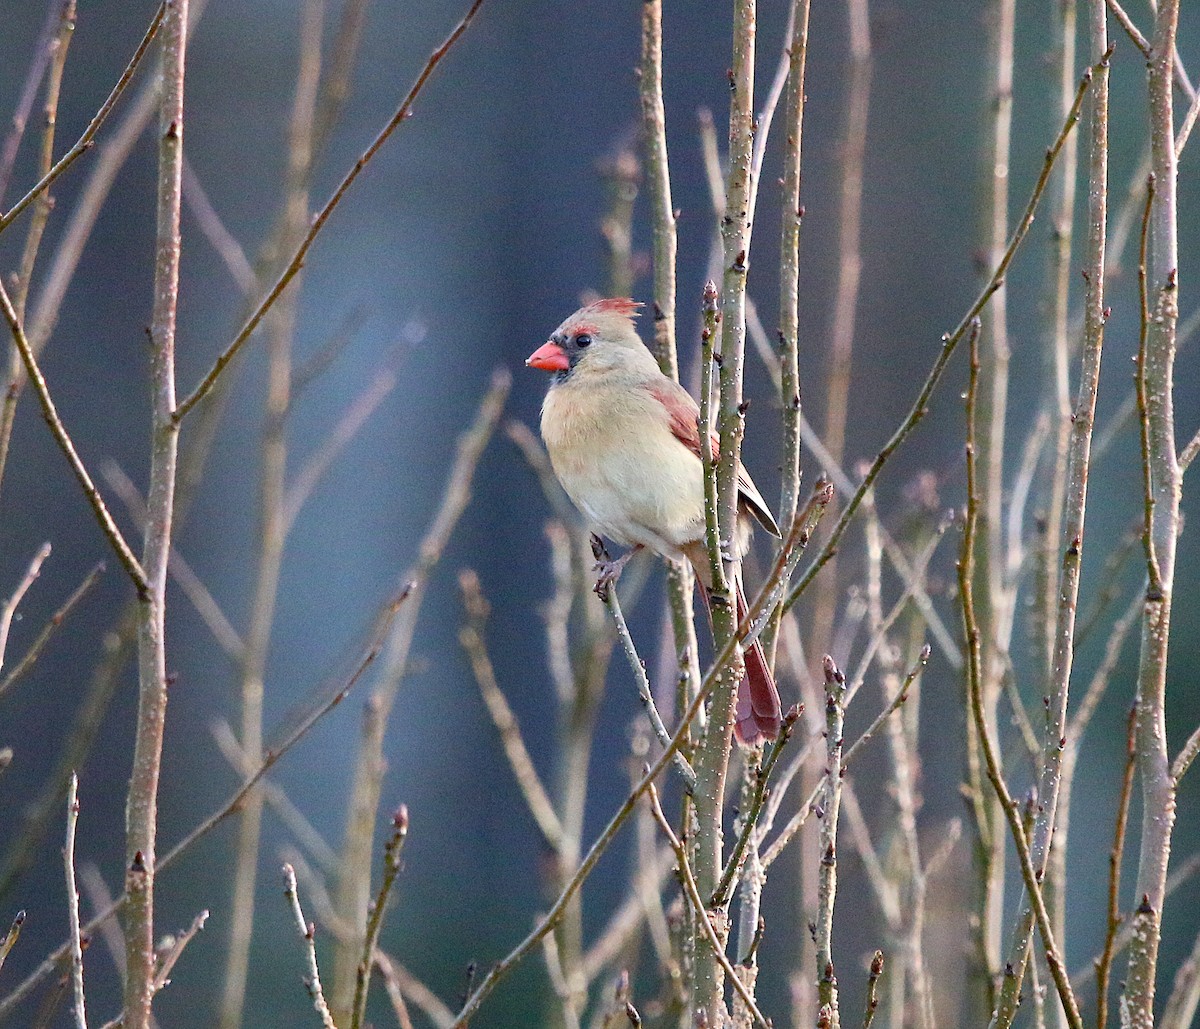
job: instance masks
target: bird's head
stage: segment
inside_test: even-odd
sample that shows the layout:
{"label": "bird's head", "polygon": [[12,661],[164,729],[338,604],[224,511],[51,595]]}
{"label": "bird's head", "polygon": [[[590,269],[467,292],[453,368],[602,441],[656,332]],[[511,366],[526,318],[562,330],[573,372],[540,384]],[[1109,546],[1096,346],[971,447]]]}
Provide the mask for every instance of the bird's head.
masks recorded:
{"label": "bird's head", "polygon": [[560,381],[581,368],[589,372],[635,369],[657,370],[657,365],[638,335],[633,321],[641,304],[627,298],[612,298],[595,301],[577,311],[560,324],[548,340],[526,360],[527,366],[554,373],[556,380]]}

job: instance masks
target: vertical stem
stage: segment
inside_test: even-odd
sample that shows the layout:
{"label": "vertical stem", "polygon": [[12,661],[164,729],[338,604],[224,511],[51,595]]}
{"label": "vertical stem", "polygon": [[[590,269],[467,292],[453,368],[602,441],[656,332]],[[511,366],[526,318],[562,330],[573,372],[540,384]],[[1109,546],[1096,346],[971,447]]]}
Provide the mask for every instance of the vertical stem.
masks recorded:
{"label": "vertical stem", "polygon": [[125,1029],[146,1029],[149,1023],[154,971],[154,889],[156,858],[157,796],[167,699],[165,639],[165,596],[173,511],[178,435],[175,412],[175,332],[181,246],[180,223],[183,140],[183,110],[188,0],[175,0],[166,10],[161,30],[161,89],[157,226],[150,366],[152,391],[151,460],[142,564],[147,585],[139,600],[138,650],[139,700],[132,769],[126,811],[126,942]]}
{"label": "vertical stem", "polygon": [[1139,370],[1147,448],[1145,458],[1151,503],[1147,516],[1149,582],[1144,610],[1137,694],[1136,739],[1143,800],[1142,829],[1137,884],[1140,901],[1130,956],[1126,992],[1132,1029],[1152,1029],[1156,971],[1168,858],[1175,815],[1175,783],[1169,767],[1165,720],[1166,675],[1176,544],[1180,523],[1181,474],[1176,454],[1173,406],[1173,374],[1178,313],[1178,282],[1176,170],[1173,117],[1172,76],[1179,0],[1162,0],[1158,6],[1149,65],[1149,99],[1152,163],[1155,185],[1150,212],[1150,249],[1146,283],[1155,302],[1147,327],[1144,357]]}
{"label": "vertical stem", "polygon": [[[979,420],[976,444],[979,470],[979,528],[975,561],[979,577],[976,592],[981,638],[982,679],[980,683],[988,728],[993,738],[997,738],[997,709],[1003,672],[1005,601],[1003,538],[1003,471],[1009,359],[1005,286],[1001,282],[982,314]],[[992,62],[989,85],[989,138],[985,144],[983,249],[987,270],[996,267],[1006,247],[1008,230],[1009,181],[1015,0],[994,0],[989,10]],[[1004,818],[997,798],[989,794],[975,805],[983,824],[976,826],[976,914],[978,918],[970,994],[969,1020],[981,1025],[991,1011],[994,977],[1000,967],[1004,890]],[[979,746],[973,731],[969,734],[971,748]]]}
{"label": "vertical stem", "polygon": [[654,292],[654,351],[663,373],[678,381],[678,365],[676,349],[676,257],[677,243],[676,218],[673,208],[666,137],[665,114],[662,86],[662,0],[644,0],[642,21],[642,54],[640,72],[640,94],[645,142],[645,164],[652,211]]}
{"label": "vertical stem", "polygon": [[832,923],[837,884],[837,835],[843,773],[842,756],[845,686],[845,678],[827,655],[824,660],[826,703],[826,764],[820,804],[820,863],[815,934],[818,998],[823,1008],[828,1008],[830,1029],[839,1029],[840,1023],[837,983],[832,956]]}
{"label": "vertical stem", "polygon": [[[1067,450],[1070,430],[1070,377],[1069,290],[1078,142],[1074,135],[1067,140],[1052,178],[1053,207],[1047,279],[1048,324],[1046,362],[1053,394],[1050,400],[1054,424],[1050,499],[1045,510],[1045,527],[1039,561],[1040,587],[1034,628],[1038,662],[1044,661],[1047,683],[1053,658],[1053,641],[1049,632],[1049,613],[1057,608],[1058,582],[1057,568],[1065,490]],[[1051,0],[1058,15],[1053,21],[1054,45],[1058,66],[1059,88],[1059,123],[1067,116],[1073,102],[1076,83],[1075,60],[1076,0]]]}
{"label": "vertical stem", "polygon": [[[679,381],[676,332],[677,228],[671,190],[662,81],[662,0],[646,0],[643,6],[640,93],[645,144],[645,166],[652,211],[654,292],[653,301],[655,355],[664,374]],[[698,649],[692,610],[694,578],[688,562],[671,562],[668,567],[668,600],[682,685],[678,701],[678,711],[685,709],[699,684]]]}
{"label": "vertical stem", "polygon": [[[1054,643],[1050,630],[1060,588],[1058,560],[1067,477],[1067,462],[1071,429],[1069,308],[1072,240],[1077,168],[1078,139],[1073,135],[1066,143],[1052,182],[1054,197],[1047,278],[1048,331],[1046,363],[1053,392],[1047,403],[1053,428],[1049,501],[1044,513],[1044,527],[1035,559],[1035,589],[1033,631],[1036,666],[1045,670],[1038,678],[1044,695],[1049,695],[1053,665]],[[1055,845],[1051,850],[1045,894],[1056,937],[1065,947],[1066,932],[1065,909],[1066,873],[1073,759],[1065,762]],[[1076,0],[1051,0],[1057,15],[1053,20],[1054,47],[1058,61],[1059,119],[1068,116],[1075,94],[1076,26]],[[1065,1013],[1056,1001],[1052,1001],[1058,1026],[1065,1026]]]}
{"label": "vertical stem", "polygon": [[[798,367],[799,303],[798,287],[800,234],[802,215],[800,204],[805,77],[810,0],[796,0],[792,18],[793,23],[787,92],[781,226],[779,345],[780,349],[780,395],[782,412],[781,491],[779,523],[787,532],[798,510],[801,481],[800,457],[801,385]],[[762,639],[764,651],[773,666],[779,619],[783,616],[781,607],[764,629]]]}
{"label": "vertical stem", "polygon": [[[285,421],[291,398],[291,354],[300,284],[298,275],[268,321],[268,381],[262,454],[260,510],[260,547],[254,596],[241,671],[241,747],[252,762],[260,762],[263,748],[263,704],[265,675],[287,530],[285,511],[287,448]],[[307,0],[302,13],[300,61],[290,126],[284,212],[280,229],[280,252],[291,253],[307,227],[314,118],[320,77],[324,0]],[[230,947],[227,955],[219,1022],[222,1029],[234,1029],[241,1024],[248,976],[263,804],[263,792],[254,789],[246,799],[239,818],[230,924]]]}
{"label": "vertical stem", "polygon": [[[736,527],[740,447],[743,429],[742,378],[745,337],[745,288],[752,228],[747,216],[751,186],[754,125],[753,102],[756,17],[756,0],[735,0],[733,12],[733,49],[730,79],[729,173],[726,188],[726,209],[721,228],[723,248],[723,279],[721,291],[720,454],[716,470],[717,502],[716,525],[723,550],[723,575],[714,581],[711,604],[715,642],[718,652],[732,640],[737,615],[729,587],[737,570],[732,559]],[[743,665],[736,654],[712,691],[707,732],[696,753],[696,830],[694,868],[700,895],[708,899],[715,892],[722,870],[722,809],[732,736],[734,705]],[[704,1012],[711,1027],[723,1026],[727,1017],[723,997],[723,970],[707,934],[695,933],[693,1011]],[[727,919],[718,918],[717,938],[723,945],[728,933]]]}
{"label": "vertical stem", "polygon": [[[839,150],[841,154],[841,185],[838,216],[838,275],[831,324],[824,435],[823,440],[835,464],[843,465],[846,426],[848,417],[851,364],[862,263],[860,244],[865,153],[871,79],[871,51],[868,0],[847,0],[850,64]],[[839,594],[835,554],[814,598],[811,650],[816,654],[830,648]]]}

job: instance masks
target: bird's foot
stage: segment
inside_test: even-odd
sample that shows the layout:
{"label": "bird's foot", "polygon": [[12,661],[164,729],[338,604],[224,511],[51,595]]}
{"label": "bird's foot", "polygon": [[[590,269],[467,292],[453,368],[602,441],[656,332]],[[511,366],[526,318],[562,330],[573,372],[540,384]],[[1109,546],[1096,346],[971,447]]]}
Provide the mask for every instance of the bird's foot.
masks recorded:
{"label": "bird's foot", "polygon": [[590,536],[591,547],[596,563],[592,568],[599,574],[593,589],[602,600],[607,601],[609,587],[616,582],[628,560],[642,548],[640,544],[632,548],[619,558],[614,560],[602,540],[594,533]]}

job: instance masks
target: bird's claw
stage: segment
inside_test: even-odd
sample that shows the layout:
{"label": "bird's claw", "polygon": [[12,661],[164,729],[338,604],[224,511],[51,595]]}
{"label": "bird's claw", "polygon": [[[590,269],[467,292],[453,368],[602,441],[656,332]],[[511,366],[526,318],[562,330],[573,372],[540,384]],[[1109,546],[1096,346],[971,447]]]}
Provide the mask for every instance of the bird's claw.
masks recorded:
{"label": "bird's claw", "polygon": [[607,601],[610,586],[616,582],[629,559],[641,548],[635,547],[628,551],[619,558],[614,560],[602,540],[594,532],[590,537],[591,548],[596,562],[592,569],[599,574],[593,589],[602,601]]}

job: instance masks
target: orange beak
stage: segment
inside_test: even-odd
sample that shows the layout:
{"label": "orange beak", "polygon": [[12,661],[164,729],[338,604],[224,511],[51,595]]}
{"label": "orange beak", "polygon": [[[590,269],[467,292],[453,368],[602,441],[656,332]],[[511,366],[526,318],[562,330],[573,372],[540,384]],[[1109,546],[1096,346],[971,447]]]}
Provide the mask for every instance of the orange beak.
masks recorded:
{"label": "orange beak", "polygon": [[569,360],[561,346],[553,341],[548,341],[527,358],[526,366],[548,371],[565,371],[569,369]]}

